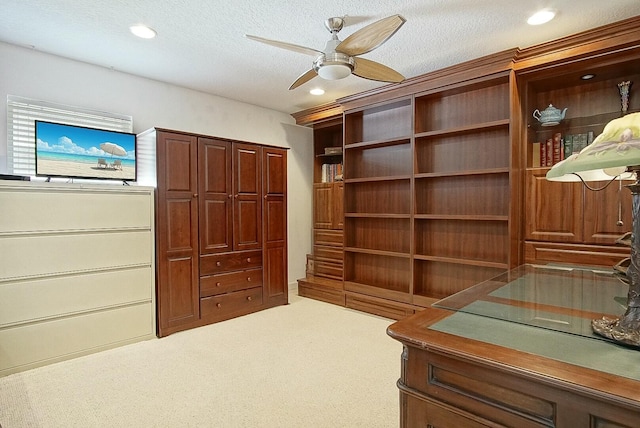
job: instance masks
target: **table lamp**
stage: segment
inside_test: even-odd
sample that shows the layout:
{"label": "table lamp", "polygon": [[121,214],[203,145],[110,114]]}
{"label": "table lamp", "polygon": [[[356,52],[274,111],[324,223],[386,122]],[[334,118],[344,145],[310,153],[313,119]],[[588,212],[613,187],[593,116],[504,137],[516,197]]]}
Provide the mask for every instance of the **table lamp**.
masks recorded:
{"label": "table lamp", "polygon": [[640,347],[640,185],[638,173],[640,170],[640,113],[633,113],[613,120],[606,124],[602,133],[588,146],[581,151],[556,164],[547,172],[546,179],[554,181],[571,181],[571,177],[584,181],[611,179],[625,171],[633,174],[634,183],[627,185],[632,195],[632,212],[631,251],[628,270],[626,268],[626,281],[629,285],[626,312],[620,317],[615,319],[605,318],[592,320],[592,328],[595,333],[625,345]]}

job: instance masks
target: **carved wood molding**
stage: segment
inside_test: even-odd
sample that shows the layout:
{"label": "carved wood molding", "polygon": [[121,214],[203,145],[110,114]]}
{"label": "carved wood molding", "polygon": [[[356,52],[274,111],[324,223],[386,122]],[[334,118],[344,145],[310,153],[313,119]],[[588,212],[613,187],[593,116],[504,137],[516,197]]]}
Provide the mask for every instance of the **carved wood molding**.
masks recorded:
{"label": "carved wood molding", "polygon": [[514,60],[514,69],[518,71],[540,66],[551,66],[556,63],[573,59],[596,56],[604,52],[619,51],[638,45],[640,41],[640,16],[621,21],[582,32],[559,39],[519,50]]}
{"label": "carved wood molding", "polygon": [[296,124],[305,126],[310,125],[342,115],[343,112],[343,108],[339,103],[333,102],[304,110],[299,112],[293,113],[290,115],[296,120]]}

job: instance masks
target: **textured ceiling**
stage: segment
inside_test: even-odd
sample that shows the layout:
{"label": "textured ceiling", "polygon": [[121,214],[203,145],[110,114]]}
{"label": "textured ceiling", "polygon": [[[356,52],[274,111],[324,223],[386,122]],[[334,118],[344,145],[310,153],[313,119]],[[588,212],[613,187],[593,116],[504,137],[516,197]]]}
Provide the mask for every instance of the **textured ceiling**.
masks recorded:
{"label": "textured ceiling", "polygon": [[[2,0],[0,11],[0,41],[41,51],[289,113],[331,102],[341,97],[378,87],[384,84],[351,76],[339,81],[325,81],[318,77],[290,92],[287,87],[300,75],[311,68],[312,57],[252,41],[243,36],[249,34],[323,50],[330,36],[323,24],[325,19],[335,16],[346,16],[346,25],[339,35],[342,40],[358,29],[386,16],[400,14],[408,21],[391,39],[377,49],[362,56],[391,67],[409,78],[461,62],[514,47],[527,47],[640,14],[640,0],[406,0],[399,2],[388,0],[325,0],[318,2],[303,0],[36,0]],[[548,24],[532,27],[526,24],[527,17],[541,6],[556,9],[558,16]],[[128,26],[143,22],[158,31],[158,36],[152,40],[139,39],[130,34]],[[322,87],[327,93],[319,97],[308,94],[312,87]]]}

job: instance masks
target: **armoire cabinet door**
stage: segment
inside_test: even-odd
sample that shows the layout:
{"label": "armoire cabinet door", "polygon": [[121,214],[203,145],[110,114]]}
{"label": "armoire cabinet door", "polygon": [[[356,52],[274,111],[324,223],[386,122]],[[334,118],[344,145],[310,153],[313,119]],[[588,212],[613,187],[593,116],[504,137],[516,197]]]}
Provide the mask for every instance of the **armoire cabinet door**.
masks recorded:
{"label": "armoire cabinet door", "polygon": [[287,244],[287,201],[286,197],[287,181],[287,159],[285,150],[272,148],[263,148],[263,181],[264,201],[263,205],[264,221],[263,261],[264,265],[264,290],[263,299],[267,305],[286,304],[288,299]]}
{"label": "armoire cabinet door", "polygon": [[233,143],[233,169],[234,206],[233,249],[237,251],[243,250],[260,249],[262,241],[262,229],[261,225],[262,213],[262,190],[261,183],[262,151],[261,147],[248,144]]}
{"label": "armoire cabinet door", "polygon": [[198,233],[197,138],[192,136],[159,132],[157,139],[158,172],[157,177],[158,209],[156,213],[157,219],[158,295],[158,334],[163,336],[177,330],[177,327],[191,323],[199,319]]}
{"label": "armoire cabinet door", "polygon": [[234,193],[232,186],[232,159],[231,142],[208,138],[199,138],[199,173],[200,213],[200,254],[207,254],[233,251],[233,215]]}

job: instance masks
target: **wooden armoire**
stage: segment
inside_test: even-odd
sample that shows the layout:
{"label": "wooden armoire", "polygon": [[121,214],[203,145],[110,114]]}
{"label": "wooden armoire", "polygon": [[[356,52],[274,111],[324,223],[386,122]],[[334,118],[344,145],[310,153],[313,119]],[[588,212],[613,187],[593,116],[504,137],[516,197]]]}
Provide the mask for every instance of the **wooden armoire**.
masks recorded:
{"label": "wooden armoire", "polygon": [[155,128],[138,135],[139,173],[156,177],[156,270],[157,335],[161,337],[179,331],[224,320],[271,307],[288,303],[287,268],[286,149],[183,132]]}

